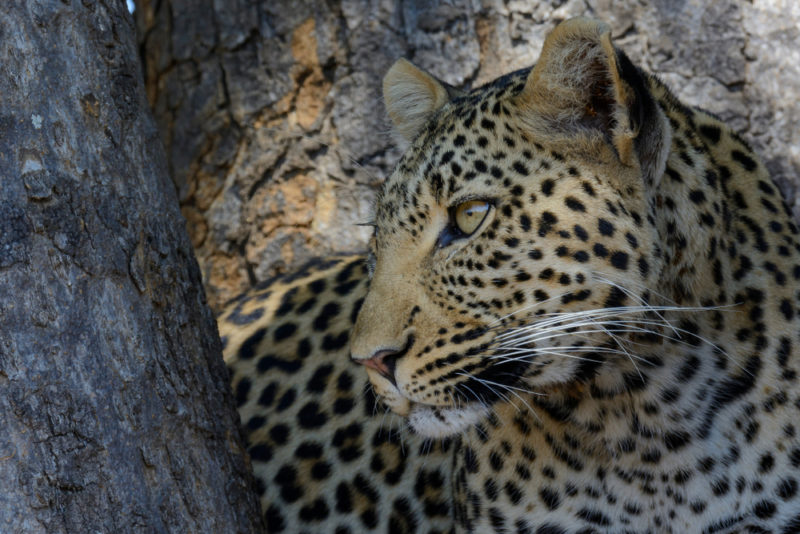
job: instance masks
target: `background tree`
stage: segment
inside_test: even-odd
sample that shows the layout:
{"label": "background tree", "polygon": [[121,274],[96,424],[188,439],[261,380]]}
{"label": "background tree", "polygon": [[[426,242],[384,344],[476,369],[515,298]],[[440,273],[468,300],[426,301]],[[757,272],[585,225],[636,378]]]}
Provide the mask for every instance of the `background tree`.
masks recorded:
{"label": "background tree", "polygon": [[0,531],[9,533],[148,532],[251,532],[259,530],[259,514],[238,430],[213,318],[207,307],[156,127],[147,109],[132,19],[123,2],[81,2],[77,0],[11,0],[0,4],[0,305]]}
{"label": "background tree", "polygon": [[313,0],[139,0],[137,14],[145,60],[147,91],[164,139],[171,170],[213,308],[254,283],[314,255],[363,248],[370,230],[353,225],[369,219],[375,186],[387,175],[401,152],[385,123],[380,94],[381,77],[396,58],[403,56],[456,86],[475,86],[511,70],[533,64],[546,35],[560,20],[582,14],[609,21],[617,43],[640,65],[658,74],[687,102],[710,109],[737,128],[754,145],[800,215],[796,190],[800,167],[800,47],[800,4],[792,0],[681,2],[614,0],[503,1],[499,0],[332,0],[324,2]]}

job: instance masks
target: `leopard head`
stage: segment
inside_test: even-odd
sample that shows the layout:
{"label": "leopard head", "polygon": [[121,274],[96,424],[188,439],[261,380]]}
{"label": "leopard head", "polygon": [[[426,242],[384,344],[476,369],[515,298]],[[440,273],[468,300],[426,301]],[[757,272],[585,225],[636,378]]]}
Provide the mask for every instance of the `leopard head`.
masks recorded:
{"label": "leopard head", "polygon": [[365,365],[375,391],[394,412],[407,417],[413,429],[429,437],[454,434],[479,421],[492,404],[534,391],[600,379],[605,368],[609,387],[631,370],[632,362],[619,343],[620,330],[609,329],[610,319],[629,326],[639,319],[659,273],[659,246],[650,220],[651,192],[663,174],[670,145],[669,124],[648,89],[649,80],[611,42],[609,26],[586,18],[562,22],[547,38],[536,66],[503,77],[483,87],[461,94],[404,60],[397,61],[384,78],[384,98],[395,129],[411,144],[380,192],[376,207],[376,228],[370,251],[371,283],[351,337],[351,358]]}

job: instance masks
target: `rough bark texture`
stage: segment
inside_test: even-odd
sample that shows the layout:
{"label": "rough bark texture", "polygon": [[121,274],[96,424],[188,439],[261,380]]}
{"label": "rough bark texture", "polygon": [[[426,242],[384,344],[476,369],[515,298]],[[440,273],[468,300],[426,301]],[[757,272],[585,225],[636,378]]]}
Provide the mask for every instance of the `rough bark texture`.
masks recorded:
{"label": "rough bark texture", "polygon": [[610,22],[617,42],[641,66],[660,75],[686,102],[714,111],[741,131],[763,157],[799,215],[800,124],[800,4],[792,0],[738,1],[554,0],[547,2],[486,0],[410,1],[374,0],[304,1],[290,0],[140,0],[138,15],[145,57],[147,91],[167,146],[169,162],[213,307],[254,283],[316,254],[362,248],[370,231],[354,224],[368,220],[375,187],[387,174],[400,153],[384,118],[380,94],[381,77],[396,58],[404,56],[451,84],[473,86],[535,62],[546,33],[564,18],[585,14]]}
{"label": "rough bark texture", "polygon": [[214,322],[200,286],[200,276],[179,210],[157,129],[148,111],[137,53],[134,23],[123,2],[17,0],[0,2],[0,429],[0,533],[145,532],[257,532],[259,508],[250,490],[251,476],[239,436]]}

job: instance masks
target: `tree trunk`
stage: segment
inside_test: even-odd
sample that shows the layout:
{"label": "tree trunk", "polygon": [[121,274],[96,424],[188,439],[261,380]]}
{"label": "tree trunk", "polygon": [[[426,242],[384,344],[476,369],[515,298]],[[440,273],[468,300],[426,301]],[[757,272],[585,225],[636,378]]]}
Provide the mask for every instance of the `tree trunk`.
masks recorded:
{"label": "tree trunk", "polygon": [[453,85],[478,85],[506,72],[534,63],[546,34],[562,19],[583,14],[610,22],[617,42],[638,64],[662,77],[686,101],[710,109],[741,131],[763,157],[799,215],[797,177],[800,173],[800,107],[800,63],[795,46],[800,39],[800,9],[785,0],[693,2],[642,2],[638,0],[554,0],[550,2],[504,2],[497,0],[390,1],[386,0],[264,0],[258,3],[247,0],[139,0],[137,18],[143,37],[147,91],[167,147],[168,158],[213,308],[251,285],[316,254],[363,249],[370,230],[354,224],[369,220],[375,185],[389,173],[399,154],[384,120],[380,92],[381,77],[396,58],[404,56]]}
{"label": "tree trunk", "polygon": [[200,285],[200,277],[168,174],[162,146],[146,105],[132,20],[123,1],[13,0],[0,3],[0,297],[0,532],[250,532],[258,530],[260,520],[223,363],[217,333]]}

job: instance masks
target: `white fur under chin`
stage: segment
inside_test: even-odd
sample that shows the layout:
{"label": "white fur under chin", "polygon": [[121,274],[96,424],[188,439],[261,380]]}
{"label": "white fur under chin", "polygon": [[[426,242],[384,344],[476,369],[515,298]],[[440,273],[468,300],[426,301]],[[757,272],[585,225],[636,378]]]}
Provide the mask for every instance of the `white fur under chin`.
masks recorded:
{"label": "white fur under chin", "polygon": [[443,438],[455,435],[480,422],[482,418],[488,414],[487,408],[480,405],[470,405],[458,408],[442,407],[437,407],[419,404],[414,404],[408,416],[408,422],[415,432],[425,437],[434,438]]}

